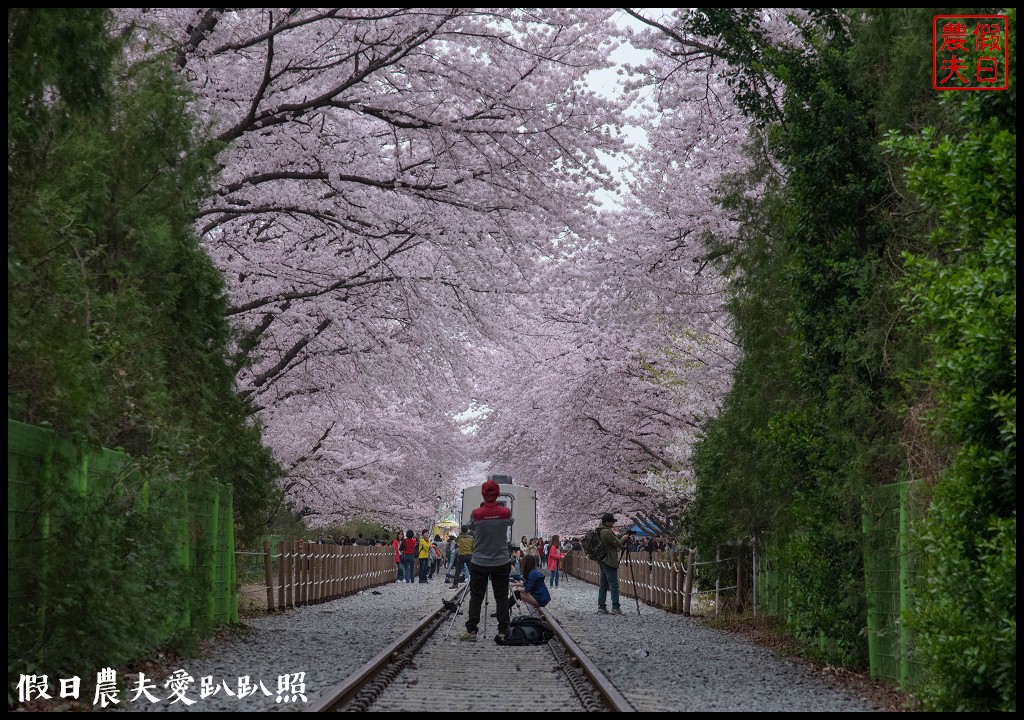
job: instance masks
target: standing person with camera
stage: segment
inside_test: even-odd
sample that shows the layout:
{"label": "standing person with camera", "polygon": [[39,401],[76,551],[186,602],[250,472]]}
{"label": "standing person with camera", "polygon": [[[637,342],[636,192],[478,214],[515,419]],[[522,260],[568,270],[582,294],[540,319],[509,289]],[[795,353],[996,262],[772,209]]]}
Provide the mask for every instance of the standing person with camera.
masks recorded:
{"label": "standing person with camera", "polygon": [[433,578],[435,574],[439,574],[441,564],[443,543],[439,534],[435,534],[433,540],[430,544],[428,552],[429,562],[428,580]]}
{"label": "standing person with camera", "polygon": [[628,530],[620,534],[616,534],[613,529],[616,519],[612,513],[603,513],[601,520],[600,538],[605,557],[599,561],[600,577],[600,583],[598,597],[598,614],[609,614],[606,602],[608,591],[611,595],[612,614],[623,615],[619,601],[618,584],[619,549],[628,545],[632,532]]}
{"label": "standing person with camera", "polygon": [[511,509],[497,503],[500,490],[498,483],[490,479],[480,487],[484,502],[472,511],[470,525],[474,532],[470,581],[470,604],[465,633],[460,639],[476,642],[482,606],[489,579],[495,599],[498,633],[495,640],[504,643],[509,624],[509,608],[508,604],[509,588],[510,560],[508,549],[508,529],[512,526]]}

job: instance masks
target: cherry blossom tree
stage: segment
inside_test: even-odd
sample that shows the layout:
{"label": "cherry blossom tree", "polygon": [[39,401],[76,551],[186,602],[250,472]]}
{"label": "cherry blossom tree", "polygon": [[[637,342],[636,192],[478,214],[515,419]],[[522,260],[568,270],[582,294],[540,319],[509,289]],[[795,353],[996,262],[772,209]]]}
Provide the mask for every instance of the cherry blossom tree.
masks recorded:
{"label": "cherry blossom tree", "polygon": [[325,517],[377,511],[408,518],[421,514],[436,495],[430,479],[464,461],[468,451],[452,417],[467,406],[468,348],[504,338],[515,329],[512,296],[526,303],[536,266],[552,255],[559,236],[582,232],[594,218],[593,193],[610,185],[597,151],[616,153],[619,108],[593,94],[582,81],[588,72],[604,66],[613,43],[608,11],[556,9],[124,9],[119,15],[140,59],[171,56],[197,92],[197,112],[208,121],[219,150],[220,176],[197,224],[205,246],[230,283],[231,318],[238,329],[238,390],[254,404],[268,439],[288,473],[284,482],[290,498]]}
{"label": "cherry blossom tree", "polygon": [[711,263],[719,240],[734,234],[737,220],[719,203],[720,188],[730,174],[744,171],[751,159],[745,153],[752,130],[739,111],[722,49],[687,30],[692,14],[680,10],[673,16],[642,23],[648,30],[630,34],[631,43],[648,51],[648,61],[628,69],[625,89],[638,104],[649,144],[634,151],[621,209],[604,220],[604,232],[577,243],[555,271],[564,277],[548,281],[540,315],[523,325],[530,338],[515,356],[507,357],[506,378],[523,378],[523,394],[512,399],[501,391],[508,381],[499,381],[487,403],[495,408],[481,429],[492,455],[540,488],[546,499],[547,524],[570,530],[581,530],[606,510],[674,516],[690,498],[694,485],[687,458],[704,419],[713,414],[728,388],[737,353],[725,307],[725,284]]}
{"label": "cherry blossom tree", "polygon": [[[717,201],[720,185],[750,161],[743,151],[752,133],[737,108],[738,102],[775,102],[772,83],[732,70],[728,45],[700,33],[706,17],[697,11],[624,11],[641,30],[623,30],[610,11],[571,9],[126,9],[119,14],[140,59],[169,56],[190,80],[219,151],[220,175],[198,223],[206,248],[229,282],[237,338],[238,388],[252,404],[286,473],[287,498],[323,522],[364,514],[402,525],[430,513],[435,497],[456,492],[472,462],[491,463],[542,493],[542,526],[579,530],[604,510],[673,516],[690,497],[689,451],[702,423],[727,390],[735,354],[722,284],[711,263],[719,240],[734,234],[736,219]],[[620,98],[599,97],[587,83],[588,74],[606,68],[620,39],[646,51],[649,59],[630,68]],[[628,105],[649,143],[633,150],[626,181],[616,182],[601,161],[628,151],[621,138]],[[760,14],[764,32],[786,41],[796,37],[781,15]],[[454,419],[470,405],[484,409],[471,431]],[[622,200],[615,210],[600,206],[595,198],[616,191]]]}

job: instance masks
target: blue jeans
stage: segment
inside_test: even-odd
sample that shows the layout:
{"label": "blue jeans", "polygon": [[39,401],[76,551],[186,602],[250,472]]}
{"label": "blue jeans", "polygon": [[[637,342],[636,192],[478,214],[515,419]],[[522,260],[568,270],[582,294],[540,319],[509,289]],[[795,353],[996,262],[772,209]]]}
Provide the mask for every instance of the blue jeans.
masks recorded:
{"label": "blue jeans", "polygon": [[414,571],[415,557],[412,555],[405,555],[402,559],[403,573],[405,582],[410,583],[414,582]]}
{"label": "blue jeans", "polygon": [[428,569],[431,561],[427,558],[419,558],[419,583],[427,583],[428,579]]}
{"label": "blue jeans", "polygon": [[599,563],[600,573],[600,583],[598,599],[599,608],[607,609],[606,602],[607,593],[610,589],[611,596],[612,608],[616,609],[620,608],[618,589],[617,567],[611,567],[601,562]]}
{"label": "blue jeans", "polygon": [[551,587],[558,587],[559,584],[560,570],[556,568],[550,571],[550,575]]}
{"label": "blue jeans", "polygon": [[461,572],[466,580],[469,580],[471,576],[470,563],[472,555],[463,555],[459,554],[456,558],[453,568],[453,584],[460,572]]}

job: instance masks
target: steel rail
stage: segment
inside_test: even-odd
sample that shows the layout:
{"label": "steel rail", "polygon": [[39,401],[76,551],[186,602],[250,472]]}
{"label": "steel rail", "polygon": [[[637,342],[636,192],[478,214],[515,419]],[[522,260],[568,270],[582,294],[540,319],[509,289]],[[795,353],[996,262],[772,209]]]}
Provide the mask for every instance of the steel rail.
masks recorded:
{"label": "steel rail", "polygon": [[[411,662],[413,657],[432,634],[442,627],[453,607],[461,604],[469,590],[468,582],[452,600],[428,615],[343,681],[313,699],[306,707],[305,712],[330,712],[342,709],[364,710],[375,701],[381,691]],[[546,609],[541,608],[538,613],[551,627],[554,633],[553,641],[561,646],[551,648],[584,706],[589,710],[600,710],[602,702],[610,710],[618,712],[637,712],[634,708]],[[587,682],[593,687],[593,692],[585,688]],[[532,609],[534,615],[539,611]]]}
{"label": "steel rail", "polygon": [[[412,628],[398,638],[344,681],[330,688],[307,705],[305,712],[331,712],[337,710],[372,682],[387,667],[399,659],[407,648],[418,640],[424,640],[440,626],[437,621],[443,618],[450,611],[443,606],[426,616]],[[468,592],[468,582],[454,597],[453,602],[459,603],[463,595]],[[435,626],[429,634],[423,635],[431,625]]]}
{"label": "steel rail", "polygon": [[552,614],[544,608],[539,608],[540,612],[543,618],[552,628],[557,638],[573,659],[579,664],[580,670],[584,673],[612,711],[619,712],[636,712],[636,710],[594,663],[588,658],[586,654],[557,622]]}

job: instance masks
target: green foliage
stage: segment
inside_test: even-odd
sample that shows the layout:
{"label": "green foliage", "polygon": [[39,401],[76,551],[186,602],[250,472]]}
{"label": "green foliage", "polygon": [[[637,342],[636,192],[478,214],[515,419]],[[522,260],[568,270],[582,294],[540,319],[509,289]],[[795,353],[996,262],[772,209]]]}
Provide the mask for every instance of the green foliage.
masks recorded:
{"label": "green foliage", "polygon": [[[915,610],[907,620],[915,635],[916,659],[923,665],[921,699],[934,710],[1015,710],[1016,346],[1016,151],[1014,90],[1004,93],[949,93],[942,98],[931,92],[927,58],[910,55],[929,34],[933,9],[870,10],[844,19],[831,10],[815,12],[804,30],[813,55],[770,46],[746,14],[719,10],[737,21],[721,34],[739,66],[733,73],[743,106],[763,127],[766,148],[785,167],[785,185],[757,170],[725,195],[744,223],[736,240],[723,240],[733,276],[731,304],[744,353],[732,391],[694,454],[698,494],[688,517],[692,543],[705,548],[754,534],[770,541],[780,576],[785,576],[785,614],[791,632],[814,641],[829,661],[863,665],[865,613],[860,500],[872,486],[908,477],[939,478],[927,519],[917,527],[920,583]],[[924,465],[903,442],[908,427],[921,424],[906,409],[931,407],[935,444],[953,449],[931,454],[949,466],[941,474]],[[783,80],[787,89],[780,108],[763,91],[765,78]],[[741,200],[743,187],[765,187],[759,204]]]}
{"label": "green foliage", "polygon": [[73,107],[76,114],[88,113],[105,105],[112,62],[118,47],[107,39],[105,29],[109,11],[98,8],[82,8],[78,10],[13,8],[8,10],[8,120],[9,156],[13,149],[22,152],[46,142],[50,126],[61,123]]}
{"label": "green foliage", "polygon": [[47,430],[8,420],[8,606],[8,668],[15,676],[26,673],[87,677],[101,667],[117,667],[150,654],[155,647],[168,645],[179,651],[194,644],[195,637],[209,634],[211,623],[226,620],[231,608],[209,602],[223,595],[230,579],[212,574],[210,568],[222,567],[227,558],[213,556],[228,549],[217,542],[228,530],[225,517],[211,518],[212,493],[227,499],[229,488],[148,473],[146,468],[122,454],[70,443]]}
{"label": "green foliage", "polygon": [[[32,424],[47,423],[63,435],[104,447],[118,447],[179,477],[196,477],[233,483],[241,536],[260,533],[277,467],[237,393],[227,356],[230,330],[225,318],[226,301],[222,279],[198,243],[191,226],[214,157],[187,107],[190,97],[169,63],[155,62],[127,69],[111,64],[119,55],[117,44],[107,36],[101,11],[17,10],[9,14],[9,89],[8,338],[9,416]],[[66,62],[87,54],[89,62]]]}
{"label": "green foliage", "polygon": [[907,620],[915,632],[915,656],[924,666],[923,683],[915,690],[926,709],[935,711],[1012,712],[1016,710],[1016,513],[1007,518],[982,517],[977,508],[984,504],[983,489],[977,485],[973,467],[978,458],[966,455],[950,470],[936,490],[928,520],[920,528],[918,547],[924,558],[924,588]]}
{"label": "green foliage", "polygon": [[151,518],[136,496],[117,485],[108,493],[51,492],[48,500],[49,534],[42,540],[29,571],[32,576],[22,579],[38,588],[26,604],[25,612],[44,621],[29,626],[31,643],[26,645],[22,628],[14,628],[22,641],[9,644],[9,651],[17,650],[23,658],[32,658],[47,671],[63,677],[88,677],[101,667],[122,665],[169,641],[167,618],[179,617],[194,595],[183,569],[168,569],[177,555],[173,535],[166,530],[166,522]]}
{"label": "green foliage", "polygon": [[[744,355],[736,371],[734,387],[693,454],[698,490],[687,517],[691,544],[706,548],[754,535],[781,549],[776,561],[785,565],[787,622],[800,637],[818,642],[826,660],[858,667],[866,665],[866,603],[861,499],[872,486],[895,482],[915,468],[904,447],[907,409],[932,397],[937,387],[918,378],[917,369],[928,363],[934,338],[925,326],[907,321],[920,310],[904,301],[902,253],[923,249],[934,223],[906,193],[900,169],[892,167],[880,142],[890,129],[951,126],[955,114],[930,91],[928,56],[910,57],[931,34],[931,9],[860,10],[850,14],[827,8],[812,12],[801,28],[811,52],[774,45],[756,26],[756,17],[745,10],[700,10],[694,27],[721,40],[744,111],[760,126],[760,151],[783,165],[784,182],[756,164],[749,176],[731,179],[723,201],[743,223],[735,239],[719,239],[731,278],[731,308]],[[765,89],[778,80],[786,85],[781,102],[776,102]],[[742,196],[754,187],[761,193],[756,203]],[[1015,363],[1003,353],[995,362]],[[967,421],[977,428],[981,412]]]}
{"label": "green foliage", "polygon": [[[121,66],[122,46],[107,32],[108,11],[99,9],[9,10],[8,50],[8,418],[50,427],[76,444],[125,449],[149,481],[149,492],[171,492],[173,488],[208,489],[212,481],[233,485],[239,539],[261,533],[278,468],[235,390],[228,352],[230,337],[223,280],[200,246],[191,226],[213,164],[213,151],[189,110],[190,96],[169,63],[161,59],[128,68]],[[135,495],[121,482],[105,496],[63,499],[64,488],[45,490],[41,561],[25,581],[39,591],[23,601],[37,610],[46,627],[27,649],[19,644],[17,666],[46,661],[48,672],[73,666],[84,673],[134,657],[164,636],[169,618],[179,616],[195,589],[169,569],[167,541]]]}
{"label": "green foliage", "polygon": [[[886,147],[907,163],[907,184],[935,223],[927,245],[917,252],[906,252],[906,300],[935,350],[919,375],[939,401],[932,420],[937,433],[956,450],[952,464],[939,480],[927,518],[917,526],[918,548],[924,562],[925,584],[907,621],[915,631],[917,657],[925,669],[920,695],[926,707],[933,710],[1014,711],[1016,683],[1016,146],[1015,118],[1008,108],[1003,93],[979,93],[983,97],[951,98],[947,103],[960,109],[957,133],[944,136],[932,129],[908,137],[891,136]],[[1015,47],[1015,11],[1011,11],[1011,48]]]}

